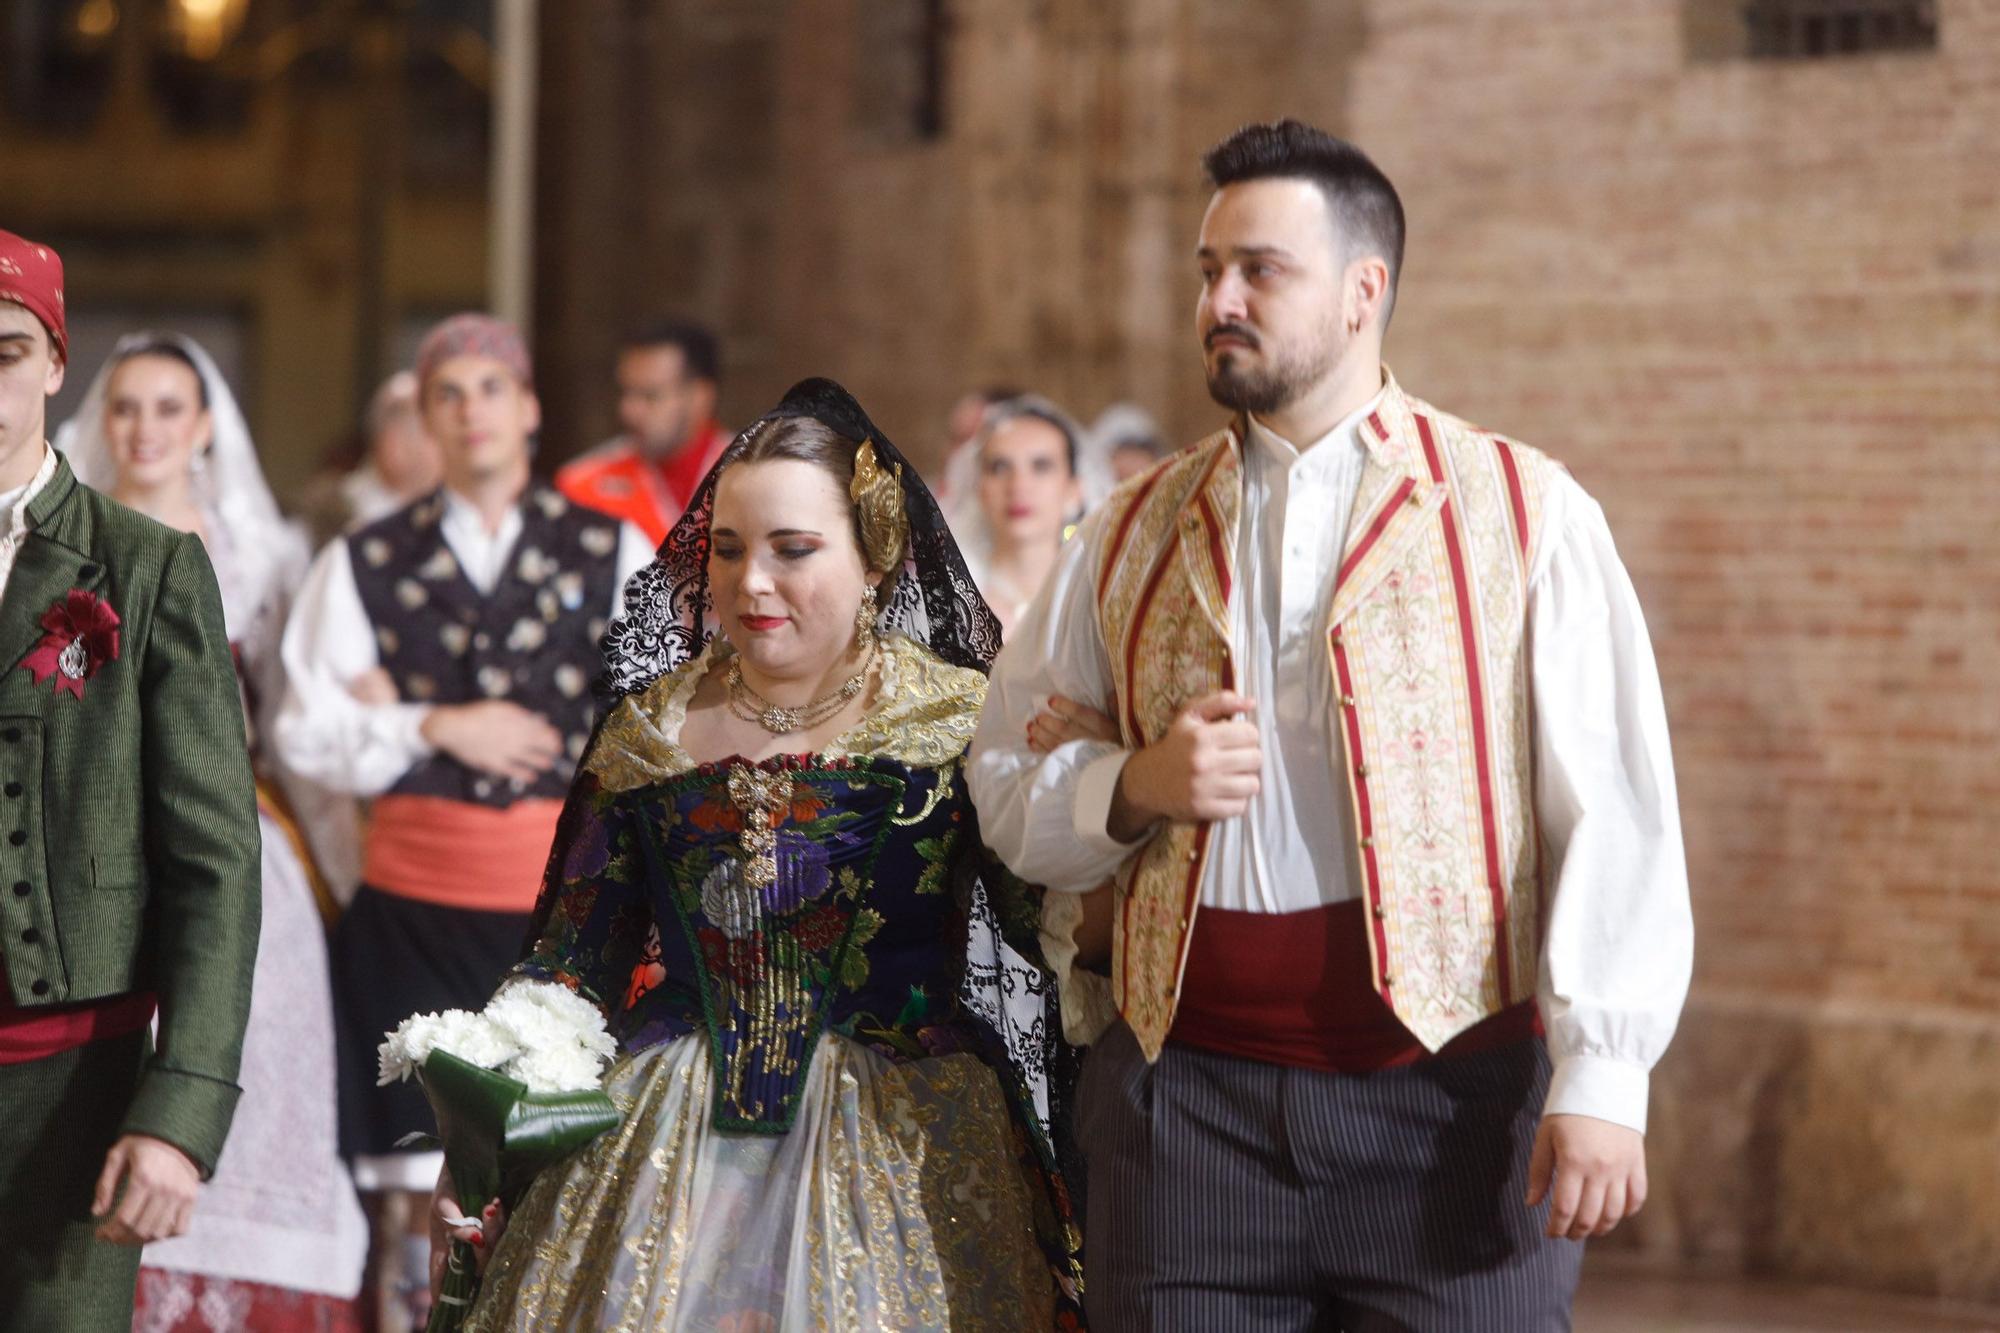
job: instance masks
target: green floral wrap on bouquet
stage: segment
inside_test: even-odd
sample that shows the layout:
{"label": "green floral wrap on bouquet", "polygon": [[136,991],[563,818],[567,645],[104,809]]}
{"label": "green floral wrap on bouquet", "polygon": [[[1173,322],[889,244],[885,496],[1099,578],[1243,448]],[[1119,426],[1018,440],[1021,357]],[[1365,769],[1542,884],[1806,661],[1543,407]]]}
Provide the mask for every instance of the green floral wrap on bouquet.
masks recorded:
{"label": "green floral wrap on bouquet", "polygon": [[[475,1218],[496,1198],[511,1206],[540,1170],[570,1155],[617,1125],[623,1117],[602,1089],[532,1093],[523,1082],[436,1049],[422,1061],[419,1077],[438,1124],[438,1137],[463,1215]],[[449,1333],[462,1327],[481,1283],[473,1246],[457,1239],[451,1245],[443,1284],[427,1325],[428,1333]]]}

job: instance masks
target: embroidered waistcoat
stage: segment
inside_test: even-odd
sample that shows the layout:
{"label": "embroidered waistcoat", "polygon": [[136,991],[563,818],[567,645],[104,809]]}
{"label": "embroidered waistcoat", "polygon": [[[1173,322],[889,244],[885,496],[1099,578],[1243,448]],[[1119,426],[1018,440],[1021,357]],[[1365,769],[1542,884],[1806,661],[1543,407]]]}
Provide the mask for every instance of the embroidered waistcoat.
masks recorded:
{"label": "embroidered waistcoat", "polygon": [[[1357,869],[1368,912],[1373,989],[1429,1050],[1535,992],[1542,925],[1539,838],[1533,805],[1525,585],[1541,529],[1542,498],[1555,463],[1530,448],[1473,427],[1403,393],[1392,379],[1381,405],[1360,427],[1368,453],[1340,561],[1325,636],[1357,841]],[[1240,421],[1122,487],[1107,503],[1106,542],[1097,575],[1099,617],[1114,673],[1117,722],[1128,748],[1157,742],[1188,702],[1236,684],[1228,634],[1242,487]],[[1156,1057],[1172,1024],[1209,842],[1206,823],[1168,823],[1120,868],[1113,966],[1114,999],[1149,1059]]]}
{"label": "embroidered waistcoat", "polygon": [[442,534],[443,496],[437,493],[358,531],[350,539],[355,582],[374,631],[381,663],[404,701],[449,704],[505,698],[545,717],[563,734],[569,759],[524,786],[476,772],[441,752],[415,765],[391,789],[394,794],[438,796],[501,808],[526,797],[563,799],[596,717],[590,685],[600,670],[599,649],[616,577],[618,531],[614,521],[573,504],[552,489],[536,484],[522,497],[522,531],[493,592],[484,595],[469,581]]}

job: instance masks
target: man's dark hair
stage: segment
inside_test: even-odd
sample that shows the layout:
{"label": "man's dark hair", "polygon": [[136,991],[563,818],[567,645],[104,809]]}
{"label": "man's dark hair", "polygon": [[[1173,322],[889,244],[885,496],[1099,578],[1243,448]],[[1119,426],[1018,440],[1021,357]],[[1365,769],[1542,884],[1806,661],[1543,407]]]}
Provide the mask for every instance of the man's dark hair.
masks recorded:
{"label": "man's dark hair", "polygon": [[1404,251],[1405,217],[1400,198],[1386,175],[1356,145],[1298,121],[1287,119],[1278,122],[1246,125],[1216,144],[1201,160],[1208,180],[1214,188],[1265,178],[1302,178],[1317,185],[1326,199],[1338,232],[1348,247],[1348,257],[1371,253],[1380,255],[1389,267],[1389,304],[1392,309]]}
{"label": "man's dark hair", "polygon": [[663,317],[638,326],[620,344],[620,351],[632,351],[672,346],[682,353],[685,373],[688,377],[719,383],[719,355],[717,338],[710,329],[693,321]]}

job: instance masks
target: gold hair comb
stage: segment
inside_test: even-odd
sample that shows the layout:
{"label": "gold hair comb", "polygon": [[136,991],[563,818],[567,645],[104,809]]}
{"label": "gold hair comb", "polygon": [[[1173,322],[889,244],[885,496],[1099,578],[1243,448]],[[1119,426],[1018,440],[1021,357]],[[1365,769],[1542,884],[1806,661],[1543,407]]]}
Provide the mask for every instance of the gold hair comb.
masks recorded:
{"label": "gold hair comb", "polygon": [[877,573],[892,573],[901,567],[907,545],[907,522],[900,478],[901,464],[884,471],[877,461],[873,439],[863,443],[857,452],[850,496],[857,508],[864,552],[870,567]]}

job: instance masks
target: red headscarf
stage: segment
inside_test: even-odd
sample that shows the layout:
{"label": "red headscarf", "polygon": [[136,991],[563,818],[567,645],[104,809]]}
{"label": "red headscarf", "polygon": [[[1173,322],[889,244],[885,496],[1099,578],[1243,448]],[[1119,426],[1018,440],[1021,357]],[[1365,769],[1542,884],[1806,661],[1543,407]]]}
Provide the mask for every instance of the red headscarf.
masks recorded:
{"label": "red headscarf", "polygon": [[67,345],[62,262],[54,250],[7,231],[0,229],[0,298],[18,303],[35,315],[45,326],[58,359],[67,361]]}
{"label": "red headscarf", "polygon": [[523,386],[532,387],[531,367],[525,344],[518,330],[511,323],[483,313],[463,313],[450,317],[437,325],[425,336],[416,354],[416,374],[421,385],[445,362],[461,356],[474,356],[493,359],[505,365]]}

